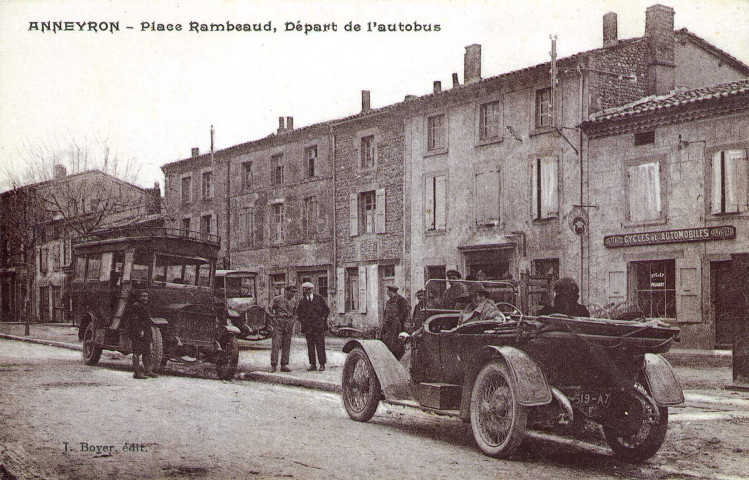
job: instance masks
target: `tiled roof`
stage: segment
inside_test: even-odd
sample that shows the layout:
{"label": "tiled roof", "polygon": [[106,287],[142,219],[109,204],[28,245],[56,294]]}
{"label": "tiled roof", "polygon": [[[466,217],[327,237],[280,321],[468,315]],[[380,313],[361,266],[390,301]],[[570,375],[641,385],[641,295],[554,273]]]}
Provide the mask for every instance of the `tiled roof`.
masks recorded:
{"label": "tiled roof", "polygon": [[627,105],[604,110],[593,115],[585,124],[601,123],[608,120],[619,119],[659,111],[684,105],[697,103],[719,98],[729,97],[744,94],[749,95],[749,78],[737,81],[684,91],[676,91],[665,95],[645,97]]}

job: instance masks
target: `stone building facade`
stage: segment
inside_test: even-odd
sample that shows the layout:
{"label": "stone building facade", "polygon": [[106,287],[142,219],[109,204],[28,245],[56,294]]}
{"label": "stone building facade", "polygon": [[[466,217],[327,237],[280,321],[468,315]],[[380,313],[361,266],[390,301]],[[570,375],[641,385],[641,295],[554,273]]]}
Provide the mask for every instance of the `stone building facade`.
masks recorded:
{"label": "stone building facade", "polygon": [[648,98],[636,103],[594,115],[582,126],[587,140],[586,166],[589,188],[585,201],[595,206],[590,216],[589,240],[591,245],[588,275],[591,301],[612,309],[633,309],[677,324],[682,330],[682,346],[686,348],[728,347],[746,322],[748,312],[749,222],[747,162],[749,147],[749,79],[725,84]]}
{"label": "stone building facade", "polygon": [[[463,84],[444,91],[436,81],[433,94],[415,100],[405,124],[406,198],[410,199],[409,213],[412,289],[416,289],[430,278],[442,278],[446,269],[456,268],[465,274],[488,278],[518,278],[522,272],[579,278],[584,302],[589,300],[589,266],[591,245],[587,236],[572,231],[573,218],[585,218],[593,207],[585,200],[589,182],[581,156],[586,147],[578,125],[594,112],[651,95],[667,93],[677,87],[698,87],[719,80],[728,81],[746,77],[749,73],[746,66],[685,30],[673,31],[673,9],[656,4],[646,10],[645,36],[626,40],[617,39],[616,14],[608,13],[603,20],[604,46],[559,60],[486,79],[481,78],[480,45],[466,47]],[[704,76],[701,69],[710,69],[710,75]]]}
{"label": "stone building facade", "polygon": [[387,297],[387,286],[397,286],[407,298],[410,292],[409,259],[407,255],[404,226],[404,200],[405,196],[403,142],[403,103],[376,110],[370,108],[370,91],[362,91],[362,112],[358,115],[335,122],[332,129],[335,146],[336,281],[336,304],[337,322],[371,333],[380,329],[382,314]]}

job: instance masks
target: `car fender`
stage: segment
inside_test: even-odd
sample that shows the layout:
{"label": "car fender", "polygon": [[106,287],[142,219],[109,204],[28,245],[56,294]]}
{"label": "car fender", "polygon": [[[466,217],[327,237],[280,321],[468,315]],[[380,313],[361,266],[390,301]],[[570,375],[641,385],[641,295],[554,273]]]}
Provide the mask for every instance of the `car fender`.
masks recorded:
{"label": "car fender", "polygon": [[241,334],[241,333],[240,329],[233,325],[224,325],[224,327],[227,332],[232,334],[236,336]]}
{"label": "car fender", "polygon": [[466,372],[462,391],[461,406],[461,419],[465,420],[469,418],[470,412],[470,398],[476,376],[482,367],[491,360],[498,358],[502,360],[508,368],[516,386],[515,390],[519,404],[530,407],[544,405],[552,402],[552,392],[542,369],[531,357],[521,350],[510,346],[497,346],[492,345],[482,348],[476,355],[472,363],[473,367]]}
{"label": "car fender", "polygon": [[670,364],[665,358],[658,354],[646,353],[644,356],[644,369],[645,379],[651,396],[659,406],[670,406],[679,405],[684,403],[684,397],[682,389],[676,376]]}
{"label": "car fender", "polygon": [[166,318],[158,317],[151,317],[151,324],[157,327],[160,327],[168,325],[168,321]]}
{"label": "car fender", "polygon": [[343,346],[343,352],[348,353],[357,347],[362,348],[369,359],[380,383],[381,388],[386,400],[390,401],[397,400],[413,400],[410,390],[410,379],[407,371],[381,340],[356,340],[350,340]]}

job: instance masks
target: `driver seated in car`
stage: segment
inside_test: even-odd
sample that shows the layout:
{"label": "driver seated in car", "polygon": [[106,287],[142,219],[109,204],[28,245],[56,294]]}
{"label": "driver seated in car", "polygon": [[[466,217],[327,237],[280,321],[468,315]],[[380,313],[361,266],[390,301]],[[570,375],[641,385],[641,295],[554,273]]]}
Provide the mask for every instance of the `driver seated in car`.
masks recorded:
{"label": "driver seated in car", "polygon": [[579,293],[579,287],[574,279],[567,277],[563,277],[558,280],[553,287],[554,295],[553,304],[544,306],[537,315],[545,315],[560,314],[579,317],[590,317],[590,313],[586,307],[578,303]]}
{"label": "driver seated in car", "polygon": [[498,309],[494,303],[489,297],[489,293],[482,285],[478,285],[472,288],[469,293],[470,297],[470,303],[462,310],[458,325],[462,325],[470,322],[487,321],[497,321],[502,322],[507,321],[505,317]]}

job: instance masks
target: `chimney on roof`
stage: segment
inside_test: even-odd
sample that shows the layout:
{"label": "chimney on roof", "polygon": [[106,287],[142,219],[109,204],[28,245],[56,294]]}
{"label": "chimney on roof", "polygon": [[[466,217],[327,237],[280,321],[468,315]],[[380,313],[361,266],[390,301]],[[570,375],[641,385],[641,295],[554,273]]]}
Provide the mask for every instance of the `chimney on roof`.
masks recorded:
{"label": "chimney on roof", "polygon": [[481,78],[481,45],[476,44],[465,47],[464,62],[464,83],[467,84],[478,82]]}
{"label": "chimney on roof", "polygon": [[441,91],[441,81],[434,81],[433,84],[433,93],[440,93]]}
{"label": "chimney on roof", "polygon": [[614,12],[607,12],[603,17],[603,47],[613,46],[618,44],[618,37],[617,14]]}
{"label": "chimney on roof", "polygon": [[408,94],[407,94],[404,99],[406,101],[412,100],[416,98],[416,95]]}
{"label": "chimney on roof", "polygon": [[458,75],[457,73],[452,73],[452,81],[453,87],[456,87],[460,85]]}
{"label": "chimney on roof", "polygon": [[675,45],[674,30],[674,10],[667,6],[657,4],[646,8],[646,23],[644,35],[647,41],[648,85],[648,94],[654,94],[659,95],[668,93],[675,88],[675,78],[674,49]]}
{"label": "chimney on roof", "polygon": [[191,150],[191,157],[194,158],[199,156],[200,154],[199,147],[193,147]]}
{"label": "chimney on roof", "polygon": [[371,108],[370,101],[370,91],[368,90],[362,90],[361,93],[362,113],[364,113],[369,112]]}
{"label": "chimney on roof", "polygon": [[55,164],[53,167],[53,179],[55,180],[66,177],[67,175],[67,171],[65,165]]}
{"label": "chimney on roof", "polygon": [[279,134],[285,131],[286,129],[284,125],[284,118],[283,116],[279,116],[279,125],[277,131],[278,135]]}
{"label": "chimney on roof", "polygon": [[288,131],[292,131],[294,129],[293,122],[293,117],[291,116],[287,116],[286,119],[286,127]]}

